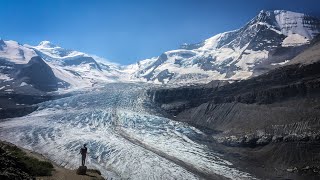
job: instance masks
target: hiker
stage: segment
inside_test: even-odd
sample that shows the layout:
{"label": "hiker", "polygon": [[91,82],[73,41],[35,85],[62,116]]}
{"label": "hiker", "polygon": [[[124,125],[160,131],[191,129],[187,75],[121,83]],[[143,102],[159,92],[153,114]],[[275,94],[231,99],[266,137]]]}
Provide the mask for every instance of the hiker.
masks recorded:
{"label": "hiker", "polygon": [[84,144],[80,151],[80,153],[82,156],[82,166],[86,165],[85,164],[86,156],[87,153],[87,149],[86,144]]}

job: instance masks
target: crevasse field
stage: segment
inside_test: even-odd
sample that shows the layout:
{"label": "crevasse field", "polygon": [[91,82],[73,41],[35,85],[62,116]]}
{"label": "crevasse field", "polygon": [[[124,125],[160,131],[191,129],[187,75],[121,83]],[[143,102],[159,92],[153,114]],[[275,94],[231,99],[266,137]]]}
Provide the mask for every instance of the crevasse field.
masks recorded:
{"label": "crevasse field", "polygon": [[71,169],[77,168],[80,164],[79,149],[84,143],[88,143],[89,154],[87,158],[87,167],[99,169],[104,177],[118,179],[202,179],[215,174],[234,179],[254,179],[251,175],[234,168],[231,163],[223,159],[223,156],[211,150],[199,140],[204,135],[201,131],[184,123],[176,122],[161,116],[146,96],[148,86],[136,84],[122,84],[109,84],[104,87],[91,92],[82,93],[72,96],[39,104],[39,108],[34,112],[24,117],[9,119],[0,123],[0,138],[15,144],[42,154],[58,164]]}

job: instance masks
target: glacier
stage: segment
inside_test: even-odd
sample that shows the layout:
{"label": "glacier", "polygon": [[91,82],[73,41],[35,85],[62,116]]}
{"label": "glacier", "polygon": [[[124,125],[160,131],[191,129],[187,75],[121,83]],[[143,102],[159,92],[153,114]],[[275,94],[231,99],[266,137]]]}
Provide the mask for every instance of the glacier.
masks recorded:
{"label": "glacier", "polygon": [[[90,155],[88,159],[89,168],[99,169],[105,177],[116,179],[198,179],[217,177],[235,179],[256,179],[252,175],[237,168],[222,155],[208,147],[203,140],[206,135],[202,130],[181,122],[177,122],[165,117],[159,108],[150,101],[146,93],[148,89],[164,84],[168,87],[205,83],[215,80],[222,80],[230,82],[242,80],[259,75],[277,67],[290,63],[294,57],[307,47],[311,41],[320,31],[319,19],[305,14],[278,10],[274,11],[262,11],[254,18],[239,29],[232,31],[221,33],[196,44],[184,44],[179,49],[167,51],[156,57],[139,61],[135,64],[124,66],[109,62],[97,56],[63,48],[48,41],[43,41],[38,46],[22,45],[14,41],[4,41],[0,39],[0,90],[7,93],[27,93],[41,95],[46,93],[38,90],[37,85],[42,84],[42,78],[35,82],[29,80],[47,77],[54,81],[46,83],[48,87],[55,86],[47,92],[55,92],[59,94],[72,93],[72,96],[66,97],[37,104],[38,109],[27,116],[0,121],[0,139],[8,141],[25,148],[41,153],[58,164],[67,168],[74,169],[80,164],[79,149],[84,143],[88,144]],[[49,71],[35,73],[34,69],[43,69],[45,66]],[[27,74],[34,72],[37,76]],[[40,68],[33,68],[40,64]]]}
{"label": "glacier", "polygon": [[223,155],[210,149],[201,139],[205,134],[201,130],[184,123],[174,121],[162,116],[160,111],[147,96],[146,89],[155,86],[135,83],[112,83],[88,92],[80,92],[68,97],[44,102],[37,105],[38,109],[27,116],[3,120],[0,124],[0,139],[5,140],[25,148],[42,154],[56,163],[67,168],[74,169],[78,167],[80,163],[79,149],[84,143],[88,143],[89,155],[87,162],[89,168],[99,169],[104,177],[115,179],[201,179],[218,176],[234,179],[256,179],[253,176],[236,168],[232,163],[224,159]]}

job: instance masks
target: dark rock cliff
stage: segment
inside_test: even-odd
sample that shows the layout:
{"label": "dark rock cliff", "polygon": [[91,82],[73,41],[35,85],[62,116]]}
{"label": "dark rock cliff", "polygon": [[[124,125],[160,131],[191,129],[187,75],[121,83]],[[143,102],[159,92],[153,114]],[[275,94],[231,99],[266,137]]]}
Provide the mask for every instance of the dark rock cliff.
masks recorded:
{"label": "dark rock cliff", "polygon": [[28,83],[33,85],[36,88],[43,91],[54,91],[58,89],[58,83],[59,81],[54,74],[51,68],[45,63],[43,59],[42,59],[38,56],[34,57],[32,57],[30,61],[25,65],[22,67],[18,73],[17,77],[24,80]]}
{"label": "dark rock cliff", "polygon": [[151,89],[147,92],[151,99],[152,97],[152,101],[159,105],[159,106],[170,114],[174,115],[174,116],[183,111],[190,108],[195,107],[210,100],[216,90],[222,86],[229,84],[227,81],[213,81],[208,84],[204,85],[173,88],[159,88]]}

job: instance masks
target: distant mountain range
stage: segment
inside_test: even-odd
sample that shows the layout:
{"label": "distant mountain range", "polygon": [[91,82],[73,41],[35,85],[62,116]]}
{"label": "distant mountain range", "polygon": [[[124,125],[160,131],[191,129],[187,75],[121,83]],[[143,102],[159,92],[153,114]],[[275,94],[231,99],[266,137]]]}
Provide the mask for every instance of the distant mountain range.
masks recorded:
{"label": "distant mountain range", "polygon": [[14,41],[6,41],[0,40],[0,89],[8,92],[12,91],[20,93],[31,93],[31,94],[51,91],[64,90],[72,90],[91,87],[98,82],[111,82],[124,81],[128,79],[127,74],[120,65],[106,61],[102,58],[96,56],[92,56],[81,52],[65,49],[46,41],[41,42],[38,46],[22,45]]}
{"label": "distant mountain range", "polygon": [[213,80],[226,80],[230,82],[249,78],[269,71],[287,63],[305,49],[313,38],[320,32],[320,19],[299,13],[281,10],[262,11],[255,17],[241,28],[236,30],[218,34],[197,44],[184,44],[178,49],[165,52],[157,57],[139,61],[135,64],[124,66],[109,62],[99,57],[76,51],[62,48],[47,41],[41,42],[38,46],[22,45],[14,41],[8,41],[0,40],[0,91],[22,93],[36,93],[79,89],[91,87],[102,82],[143,82],[178,85],[201,83],[207,83]]}

